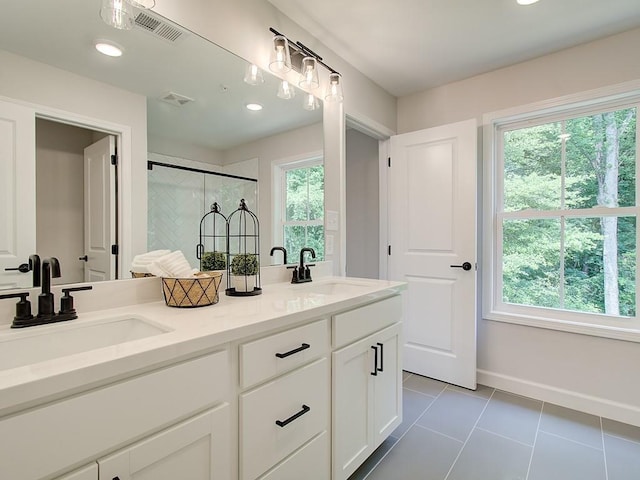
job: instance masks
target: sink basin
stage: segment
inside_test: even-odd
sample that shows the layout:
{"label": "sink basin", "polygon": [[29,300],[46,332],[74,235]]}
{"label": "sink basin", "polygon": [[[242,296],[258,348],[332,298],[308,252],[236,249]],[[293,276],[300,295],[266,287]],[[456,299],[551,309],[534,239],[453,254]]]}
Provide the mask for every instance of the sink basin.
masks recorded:
{"label": "sink basin", "polygon": [[346,282],[331,282],[315,283],[311,282],[311,283],[292,286],[291,289],[306,294],[330,295],[341,294],[345,294],[349,295],[362,293],[370,288],[368,285],[364,285]]}
{"label": "sink basin", "polygon": [[114,345],[165,333],[169,330],[159,326],[140,317],[119,317],[85,322],[77,321],[42,326],[28,327],[23,331],[16,332],[12,331],[0,336],[0,370],[9,369]]}

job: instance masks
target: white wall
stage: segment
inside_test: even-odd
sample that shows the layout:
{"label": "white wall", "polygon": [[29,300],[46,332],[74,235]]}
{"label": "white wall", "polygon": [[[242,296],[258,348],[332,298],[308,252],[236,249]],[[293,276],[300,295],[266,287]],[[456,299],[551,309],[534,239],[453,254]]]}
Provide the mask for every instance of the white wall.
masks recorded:
{"label": "white wall", "polygon": [[[640,361],[640,344],[490,321],[480,320],[478,351],[479,382],[640,425],[640,384],[637,380]],[[480,120],[485,113],[624,82],[640,78],[640,64],[637,60],[640,41],[640,28],[465,80],[401,98],[398,103],[398,128],[402,133],[471,118]]]}
{"label": "white wall", "polygon": [[[275,162],[286,160],[300,160],[315,155],[323,151],[323,123],[318,123],[272,136],[231,149],[224,152],[225,170],[230,172],[234,163],[254,159],[258,160],[258,210],[257,214],[260,222],[260,231],[261,257],[263,265],[269,263],[269,252],[273,244],[273,226],[272,203],[273,167]],[[325,204],[327,200],[325,196]]]}
{"label": "white wall", "polygon": [[0,96],[34,104],[84,117],[88,120],[96,119],[114,124],[131,127],[131,159],[122,159],[131,162],[130,191],[120,192],[130,203],[132,221],[130,225],[124,225],[132,239],[131,255],[146,251],[146,217],[147,203],[146,170],[147,143],[146,132],[146,98],[142,96],[41,63],[0,50]]}
{"label": "white wall", "polygon": [[348,276],[368,278],[379,278],[379,258],[381,254],[379,240],[379,169],[378,140],[368,136],[354,129],[348,129],[346,134],[346,270]]}

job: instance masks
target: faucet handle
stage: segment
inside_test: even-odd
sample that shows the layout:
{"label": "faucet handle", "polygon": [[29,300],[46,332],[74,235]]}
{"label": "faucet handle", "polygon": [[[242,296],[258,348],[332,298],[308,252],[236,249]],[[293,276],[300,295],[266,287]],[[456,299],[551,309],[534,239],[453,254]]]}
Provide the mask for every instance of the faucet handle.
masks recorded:
{"label": "faucet handle", "polygon": [[74,316],[76,313],[74,306],[74,302],[73,297],[68,293],[78,291],[91,290],[93,286],[84,286],[80,287],[62,288],[63,295],[60,300],[60,315],[70,315]]}
{"label": "faucet handle", "polygon": [[16,304],[16,311],[13,323],[12,324],[12,328],[18,328],[26,325],[21,325],[21,322],[27,322],[33,319],[33,316],[31,312],[31,303],[27,299],[29,292],[21,292],[17,293],[0,295],[0,299],[17,298],[19,297],[20,299]]}

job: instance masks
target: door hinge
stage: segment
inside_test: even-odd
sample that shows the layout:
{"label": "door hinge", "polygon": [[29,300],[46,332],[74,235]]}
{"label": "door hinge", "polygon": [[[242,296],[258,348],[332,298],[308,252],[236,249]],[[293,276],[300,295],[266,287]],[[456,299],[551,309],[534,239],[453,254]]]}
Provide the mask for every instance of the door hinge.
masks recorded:
{"label": "door hinge", "polygon": [[388,245],[388,254],[390,257],[391,253],[391,245]]}
{"label": "door hinge", "polygon": [[119,253],[119,248],[117,244],[115,244],[111,246],[111,251],[112,255],[118,255]]}
{"label": "door hinge", "polygon": [[391,157],[388,157],[388,167],[391,167]]}
{"label": "door hinge", "polygon": [[118,158],[116,154],[112,155],[111,156],[111,165],[117,165],[117,158]]}

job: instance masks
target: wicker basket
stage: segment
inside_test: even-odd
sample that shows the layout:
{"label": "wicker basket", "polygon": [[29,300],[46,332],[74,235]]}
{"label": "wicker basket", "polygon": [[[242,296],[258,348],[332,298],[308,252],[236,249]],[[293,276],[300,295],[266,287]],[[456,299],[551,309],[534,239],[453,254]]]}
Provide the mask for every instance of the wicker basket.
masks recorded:
{"label": "wicker basket", "polygon": [[156,276],[150,273],[143,273],[135,272],[131,271],[132,278],[141,278],[154,277]]}
{"label": "wicker basket", "polygon": [[162,283],[164,298],[167,305],[173,307],[193,308],[215,304],[219,301],[218,290],[223,275],[219,272],[199,272],[196,277],[184,278],[176,278],[162,277]]}

